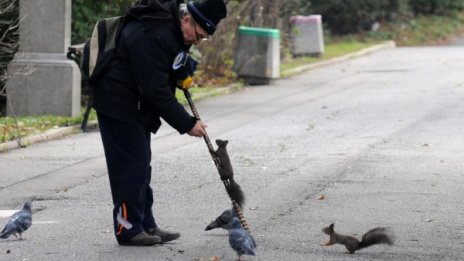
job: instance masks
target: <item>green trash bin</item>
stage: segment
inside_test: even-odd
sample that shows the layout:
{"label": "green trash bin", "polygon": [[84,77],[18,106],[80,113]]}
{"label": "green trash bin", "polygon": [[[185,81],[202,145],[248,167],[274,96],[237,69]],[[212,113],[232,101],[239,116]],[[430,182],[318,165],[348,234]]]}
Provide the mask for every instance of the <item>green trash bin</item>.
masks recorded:
{"label": "green trash bin", "polygon": [[258,85],[269,84],[271,81],[280,77],[280,32],[278,29],[260,28],[248,27],[240,26],[238,30],[238,39],[234,63],[234,70],[238,76],[245,79],[246,84],[253,85]]}

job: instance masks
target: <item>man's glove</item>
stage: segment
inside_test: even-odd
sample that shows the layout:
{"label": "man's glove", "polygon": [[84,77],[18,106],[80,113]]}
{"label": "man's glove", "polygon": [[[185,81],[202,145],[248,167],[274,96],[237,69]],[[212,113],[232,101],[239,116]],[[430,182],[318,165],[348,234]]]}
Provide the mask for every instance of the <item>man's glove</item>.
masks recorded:
{"label": "man's glove", "polygon": [[183,79],[178,79],[176,83],[177,87],[183,90],[187,90],[194,85],[193,79],[189,76],[188,77],[182,80]]}
{"label": "man's glove", "polygon": [[196,70],[196,65],[197,67],[198,62],[193,59],[189,54],[185,52],[180,52],[177,56],[173,64],[173,69],[175,73],[176,77],[176,86],[183,90],[187,90],[193,85],[193,81],[192,77]]}

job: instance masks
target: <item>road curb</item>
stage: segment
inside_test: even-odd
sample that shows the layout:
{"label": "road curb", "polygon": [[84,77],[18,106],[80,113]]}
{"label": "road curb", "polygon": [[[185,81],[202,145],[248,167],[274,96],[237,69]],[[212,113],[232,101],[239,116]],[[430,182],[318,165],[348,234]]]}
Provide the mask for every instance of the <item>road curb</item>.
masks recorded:
{"label": "road curb", "polygon": [[[44,133],[32,136],[21,138],[21,145],[18,140],[0,143],[0,153],[8,151],[13,149],[25,147],[34,144],[46,141],[57,139],[76,133],[80,132],[80,125],[75,126],[61,127],[45,131]],[[313,69],[327,66],[372,53],[380,50],[397,47],[394,41],[389,41],[384,43],[361,50],[357,52],[334,58],[325,61],[304,65],[290,70],[286,72],[286,78]],[[226,94],[242,89],[244,85],[241,83],[235,83],[227,86],[214,88],[211,92],[194,95],[192,98],[197,101],[210,97]]]}
{"label": "road curb", "polygon": [[21,143],[17,140],[7,142],[3,143],[0,143],[0,152],[5,152],[9,150],[22,147],[21,148],[40,142],[61,138],[65,136],[69,135],[78,131],[80,126],[71,126],[67,127],[61,127],[53,129],[48,130],[43,133],[37,135],[25,137],[21,138]]}
{"label": "road curb", "polygon": [[[46,131],[40,134],[21,138],[21,143],[17,140],[7,142],[3,143],[0,143],[0,153],[9,151],[10,150],[19,148],[23,148],[34,144],[51,140],[55,140],[61,138],[77,133],[81,132],[80,125],[74,125],[76,126],[59,127],[52,129]],[[90,121],[88,124],[88,128],[97,128],[97,121]]]}

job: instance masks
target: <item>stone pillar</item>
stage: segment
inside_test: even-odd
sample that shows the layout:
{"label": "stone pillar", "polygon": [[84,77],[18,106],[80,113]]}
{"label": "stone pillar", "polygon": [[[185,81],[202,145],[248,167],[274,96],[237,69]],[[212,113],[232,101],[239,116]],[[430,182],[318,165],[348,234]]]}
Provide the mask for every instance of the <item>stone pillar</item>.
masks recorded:
{"label": "stone pillar", "polygon": [[[20,0],[19,49],[14,58],[8,67],[8,72],[11,76],[7,83],[7,98],[11,104],[15,115],[36,115],[49,114],[75,117],[79,115],[81,90],[80,81],[81,77],[79,69],[75,63],[66,58],[66,51],[70,44],[71,28],[71,0]],[[13,114],[8,105],[7,115]]]}

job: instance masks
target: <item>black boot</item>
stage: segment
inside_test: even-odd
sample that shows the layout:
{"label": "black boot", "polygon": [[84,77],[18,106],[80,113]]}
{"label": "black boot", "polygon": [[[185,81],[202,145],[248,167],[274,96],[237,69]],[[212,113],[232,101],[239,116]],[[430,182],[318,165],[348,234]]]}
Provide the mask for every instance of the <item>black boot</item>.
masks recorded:
{"label": "black boot", "polygon": [[153,236],[160,237],[161,239],[161,243],[164,243],[172,241],[177,239],[180,237],[180,233],[163,230],[157,227],[153,228],[151,228],[146,231],[148,234]]}
{"label": "black boot", "polygon": [[162,241],[161,237],[154,235],[149,234],[145,232],[141,232],[135,236],[130,239],[130,240],[126,242],[122,242],[118,243],[121,245],[130,246],[149,246],[162,243]]}

